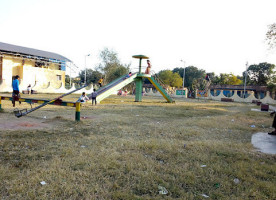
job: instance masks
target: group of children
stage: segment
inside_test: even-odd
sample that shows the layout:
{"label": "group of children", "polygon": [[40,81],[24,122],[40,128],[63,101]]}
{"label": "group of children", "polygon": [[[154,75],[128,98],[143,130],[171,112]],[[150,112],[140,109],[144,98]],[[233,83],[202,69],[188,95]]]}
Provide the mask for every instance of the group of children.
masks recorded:
{"label": "group of children", "polygon": [[[77,102],[84,103],[88,101],[89,99],[86,95],[86,94],[84,91],[82,94],[77,101]],[[92,101],[92,105],[97,104],[96,98],[98,94],[97,95],[96,89],[93,89],[93,91],[91,95]]]}

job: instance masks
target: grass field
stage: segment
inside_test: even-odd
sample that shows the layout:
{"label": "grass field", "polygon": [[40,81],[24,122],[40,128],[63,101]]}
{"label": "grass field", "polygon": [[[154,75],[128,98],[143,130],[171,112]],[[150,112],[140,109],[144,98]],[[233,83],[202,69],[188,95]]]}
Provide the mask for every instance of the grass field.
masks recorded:
{"label": "grass field", "polygon": [[[0,114],[0,178],[0,191],[1,199],[120,199],[206,199],[208,195],[210,199],[276,199],[276,156],[258,152],[251,144],[251,137],[254,133],[271,131],[272,118],[266,112],[253,112],[250,108],[258,108],[251,104],[176,99],[176,104],[167,104],[163,98],[143,97],[143,102],[137,103],[132,96],[126,97],[112,96],[93,108],[90,103],[83,106],[81,110],[82,121],[78,122],[74,121],[75,108],[52,106],[47,106],[28,115],[18,119],[13,115],[10,101],[2,101],[3,110]],[[43,99],[55,97],[57,95],[38,95],[29,97]],[[64,99],[69,101],[76,100],[79,95],[73,95]],[[24,103],[17,108],[30,108],[28,104]],[[163,187],[164,194],[158,193]],[[47,184],[41,185],[42,180]],[[255,124],[255,128],[250,127]]]}

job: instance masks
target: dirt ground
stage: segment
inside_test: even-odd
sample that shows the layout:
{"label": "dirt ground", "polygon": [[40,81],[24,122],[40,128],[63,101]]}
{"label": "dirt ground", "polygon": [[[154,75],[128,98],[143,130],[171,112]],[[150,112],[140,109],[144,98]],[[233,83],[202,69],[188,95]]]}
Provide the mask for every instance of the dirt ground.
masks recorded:
{"label": "dirt ground", "polygon": [[2,113],[0,116],[0,129],[3,130],[20,130],[25,129],[23,130],[34,129],[42,129],[53,126],[51,125],[52,124],[46,121],[48,120],[43,119],[39,119],[27,117],[18,118],[14,116],[13,118],[10,113]]}

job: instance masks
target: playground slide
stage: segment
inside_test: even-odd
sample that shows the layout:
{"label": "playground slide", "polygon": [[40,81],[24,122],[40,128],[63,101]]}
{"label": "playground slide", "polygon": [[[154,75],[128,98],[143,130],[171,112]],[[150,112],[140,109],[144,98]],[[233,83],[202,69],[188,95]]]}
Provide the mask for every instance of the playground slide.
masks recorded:
{"label": "playground slide", "polygon": [[169,103],[173,103],[174,101],[165,90],[154,78],[155,77],[147,77],[149,80],[153,85],[162,95]]}
{"label": "playground slide", "polygon": [[[104,86],[97,90],[98,95],[97,97],[97,101],[98,103],[112,94],[130,83],[133,82],[137,75],[138,74],[133,74],[131,77],[127,78],[127,75],[124,75],[117,79]],[[92,98],[90,94],[89,96],[88,96],[90,100]]]}

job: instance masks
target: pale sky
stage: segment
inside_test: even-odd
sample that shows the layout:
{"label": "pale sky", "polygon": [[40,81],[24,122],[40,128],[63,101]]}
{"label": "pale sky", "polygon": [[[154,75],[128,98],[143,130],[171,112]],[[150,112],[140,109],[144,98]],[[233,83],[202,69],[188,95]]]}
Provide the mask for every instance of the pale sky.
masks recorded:
{"label": "pale sky", "polygon": [[133,73],[138,65],[138,60],[132,58],[132,55],[143,54],[149,56],[152,64],[153,70],[157,72],[161,70],[185,66],[180,60],[184,60],[187,66],[193,65],[208,72],[223,73],[233,73],[237,75],[241,75],[247,61],[251,64],[257,64],[261,62],[268,62],[276,64],[276,52],[269,52],[265,43],[265,35],[269,24],[276,23],[276,0],[141,0],[135,1],[128,0],[0,0],[0,41],[7,43],[58,53],[72,60],[80,69],[84,69],[85,55],[92,54],[87,59],[87,68],[94,68],[98,60],[99,53],[105,46],[117,52],[122,63],[130,63]]}

